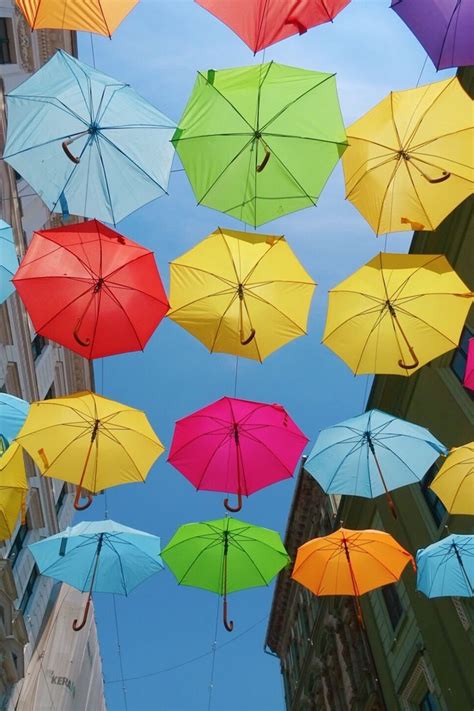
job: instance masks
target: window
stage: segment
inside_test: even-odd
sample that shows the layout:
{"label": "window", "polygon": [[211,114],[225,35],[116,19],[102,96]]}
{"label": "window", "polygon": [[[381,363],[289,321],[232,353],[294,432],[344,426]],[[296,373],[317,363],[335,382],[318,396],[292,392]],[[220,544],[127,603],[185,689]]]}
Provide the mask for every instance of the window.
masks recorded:
{"label": "window", "polygon": [[19,529],[10,549],[8,556],[12,568],[14,567],[18,556],[22,549],[26,537],[28,533],[28,527],[24,524],[22,524]]}
{"label": "window", "polygon": [[0,17],[0,64],[10,64],[15,63],[14,50],[14,45],[12,31],[12,22],[10,18]]}
{"label": "window", "polygon": [[419,707],[420,711],[439,711],[439,706],[438,702],[436,698],[432,693],[428,691],[423,697],[419,703]]}
{"label": "window", "polygon": [[27,584],[19,606],[19,608],[24,614],[26,610],[34,590],[35,585],[37,580],[40,575],[38,567],[35,564]]}
{"label": "window", "polygon": [[67,487],[67,483],[64,483],[57,500],[55,506],[56,514],[58,515],[61,508],[63,504],[64,500],[68,493]]}
{"label": "window", "polygon": [[41,354],[46,345],[46,341],[44,337],[38,334],[37,334],[33,340],[31,344],[33,355],[33,359],[36,360]]}
{"label": "window", "polygon": [[[467,362],[467,358],[469,341],[474,335],[473,331],[469,327],[465,326],[462,332],[458,348],[455,351],[450,364],[451,369],[461,383],[463,383]],[[474,392],[470,390],[466,389],[465,392],[470,395],[471,398],[474,399]]]}
{"label": "window", "polygon": [[446,508],[441,501],[429,487],[438,472],[438,466],[434,463],[430,468],[424,477],[421,482],[421,490],[429,509],[436,524],[438,527],[440,525],[446,512]]}
{"label": "window", "polygon": [[55,387],[53,382],[45,395],[43,399],[45,400],[55,398]]}
{"label": "window", "polygon": [[395,585],[396,584],[388,584],[381,588],[382,595],[393,630],[395,630],[403,614],[403,607]]}

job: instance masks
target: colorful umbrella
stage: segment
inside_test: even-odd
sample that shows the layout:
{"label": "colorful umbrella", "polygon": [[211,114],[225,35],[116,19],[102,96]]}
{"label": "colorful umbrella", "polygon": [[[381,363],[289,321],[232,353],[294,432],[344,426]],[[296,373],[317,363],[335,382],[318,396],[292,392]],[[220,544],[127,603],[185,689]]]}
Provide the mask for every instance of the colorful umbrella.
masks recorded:
{"label": "colorful umbrella", "polygon": [[448,457],[432,482],[430,487],[441,500],[450,514],[474,515],[474,441],[459,447],[451,449]]}
{"label": "colorful umbrella", "polygon": [[29,414],[17,438],[18,442],[32,457],[42,474],[75,484],[77,488],[74,504],[76,510],[83,510],[92,503],[92,496],[87,494],[87,505],[79,505],[82,489],[95,493],[109,487],[139,481],[144,481],[153,463],[165,450],[151,427],[145,413],[90,392],[79,392],[69,396],[32,403]]}
{"label": "colorful umbrella", "polygon": [[4,302],[14,291],[11,280],[18,267],[18,261],[12,227],[7,223],[0,219],[0,304]]}
{"label": "colorful umbrella", "polygon": [[428,54],[438,70],[450,67],[467,66],[474,64],[474,44],[472,40],[474,25],[474,5],[471,0],[392,0],[391,7],[412,31]]}
{"label": "colorful umbrella", "polygon": [[111,520],[82,523],[28,546],[37,564],[41,574],[66,583],[84,592],[89,592],[82,622],[74,619],[73,628],[76,632],[83,628],[86,622],[93,592],[104,592],[127,595],[150,576],[164,568],[160,556],[160,538],[142,531],[124,526]]}
{"label": "colorful umbrella", "polygon": [[385,493],[392,512],[396,517],[395,507],[389,492],[400,487],[419,482],[433,463],[448,450],[427,429],[377,410],[371,410],[363,414],[321,431],[313,448],[305,463],[305,468],[318,482],[327,494],[340,494],[375,498]]}
{"label": "colorful umbrella", "polygon": [[247,67],[200,73],[173,140],[189,179],[198,203],[231,215],[255,227],[288,213],[315,205],[325,184],[347,145],[346,136],[339,105],[334,75],[291,67],[271,62]]}
{"label": "colorful umbrella", "polygon": [[371,590],[398,581],[406,565],[410,561],[415,571],[415,564],[412,556],[389,534],[376,530],[351,530],[342,528],[326,536],[313,539],[299,547],[293,571],[291,577],[317,595],[351,595],[355,596],[359,620],[362,624],[362,616],[358,597]]}
{"label": "colorful umbrella", "polygon": [[16,0],[17,5],[23,13],[28,23],[33,30],[40,29],[60,29],[79,30],[101,34],[109,37],[138,2],[140,0],[81,0],[77,2],[70,2],[66,0]]}
{"label": "colorful umbrella", "polygon": [[291,477],[308,439],[295,424],[281,405],[261,403],[226,397],[178,421],[176,425],[168,460],[179,471],[199,490],[205,490],[237,493],[238,501],[236,508],[230,506],[227,498],[224,503],[228,511],[239,511],[242,506],[242,498],[276,482]]}
{"label": "colorful umbrella", "polygon": [[241,0],[196,0],[196,2],[231,28],[250,48],[255,53],[273,44],[296,34],[304,34],[308,29],[327,22],[332,22],[336,16],[351,0],[247,0],[244,7]]}
{"label": "colorful umbrella", "polygon": [[474,337],[469,339],[467,360],[466,367],[463,384],[465,388],[469,389],[474,391]]}
{"label": "colorful umbrella", "polygon": [[173,122],[142,98],[129,86],[95,70],[60,49],[46,64],[7,96],[8,116],[8,131],[4,159],[22,175],[53,212],[61,212],[67,217],[70,213],[116,223],[141,206],[166,193],[173,155],[173,148],[170,142],[175,127]]}
{"label": "colorful umbrella", "polygon": [[286,343],[306,333],[308,314],[315,285],[282,236],[252,234],[219,228],[214,233],[171,263],[170,280],[170,294],[171,310],[168,316],[194,335],[212,352],[225,352],[262,361],[271,353]]}
{"label": "colorful umbrella", "polygon": [[451,596],[458,597],[474,597],[474,535],[460,535],[452,534],[423,549],[417,551],[416,560],[418,569],[417,580],[417,590],[430,598]]}
{"label": "colorful umbrella", "polygon": [[142,349],[168,310],[168,301],[156,265],[153,253],[95,220],[36,232],[14,280],[15,285],[27,309],[37,332],[90,359]]}
{"label": "colorful umbrella", "polygon": [[223,621],[227,630],[232,632],[233,622],[227,620],[227,593],[269,584],[275,575],[291,561],[277,532],[225,517],[227,518],[205,522],[185,524],[179,528],[162,552],[162,557],[175,576],[179,584],[205,589],[223,596]]}
{"label": "colorful umbrella", "polygon": [[470,292],[443,255],[399,254],[381,253],[329,292],[329,304],[323,342],[343,359],[355,373],[380,373],[409,375],[436,357],[456,347],[474,297],[474,292]]}
{"label": "colorful umbrella", "polygon": [[0,540],[6,540],[12,536],[18,517],[21,513],[23,519],[26,511],[26,499],[28,486],[22,450],[17,443],[12,443],[9,447],[0,457]]}
{"label": "colorful umbrella", "polygon": [[353,203],[377,234],[407,230],[434,230],[455,207],[473,193],[474,165],[472,147],[474,139],[474,127],[472,121],[472,101],[456,77],[449,79],[413,89],[392,93],[347,129],[349,147],[343,159],[347,198]]}
{"label": "colorful umbrella", "polygon": [[6,439],[8,443],[14,439],[22,427],[30,409],[30,404],[26,401],[6,393],[0,393],[0,434]]}

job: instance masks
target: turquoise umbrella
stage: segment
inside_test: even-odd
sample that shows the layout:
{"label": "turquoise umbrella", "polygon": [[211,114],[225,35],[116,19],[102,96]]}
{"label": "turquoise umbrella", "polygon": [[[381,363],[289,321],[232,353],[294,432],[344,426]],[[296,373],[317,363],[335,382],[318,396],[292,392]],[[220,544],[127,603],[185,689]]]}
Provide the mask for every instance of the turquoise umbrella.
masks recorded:
{"label": "turquoise umbrella", "polygon": [[30,406],[28,402],[7,393],[0,393],[0,433],[9,443],[13,440],[20,430],[27,416]]}
{"label": "turquoise umbrella", "polygon": [[28,546],[42,574],[67,583],[78,589],[89,593],[82,622],[73,621],[73,630],[78,631],[85,625],[93,592],[106,592],[127,595],[142,582],[164,567],[160,557],[160,539],[156,536],[124,526],[111,520],[94,522],[84,522],[43,540]]}
{"label": "turquoise umbrella", "polygon": [[423,549],[419,549],[416,556],[417,572],[417,590],[430,598],[451,596],[460,597],[474,597],[474,535],[463,535],[453,534]]}
{"label": "turquoise umbrella", "polygon": [[71,214],[93,217],[114,224],[141,206],[166,193],[174,150],[170,141],[175,129],[174,123],[142,98],[128,85],[101,73],[59,50],[45,65],[7,96],[8,130],[4,158],[27,181],[53,212],[62,212],[65,217]]}
{"label": "turquoise umbrella", "polygon": [[15,245],[12,227],[7,223],[0,219],[0,303],[3,303],[15,290],[11,280],[18,267],[18,260]]}

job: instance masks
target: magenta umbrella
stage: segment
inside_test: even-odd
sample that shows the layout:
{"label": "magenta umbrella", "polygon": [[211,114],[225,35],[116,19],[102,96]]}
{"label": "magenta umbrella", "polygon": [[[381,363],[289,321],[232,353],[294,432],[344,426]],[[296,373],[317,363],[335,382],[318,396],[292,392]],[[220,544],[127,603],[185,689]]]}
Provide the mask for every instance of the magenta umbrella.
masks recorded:
{"label": "magenta umbrella", "polygon": [[469,341],[466,368],[463,383],[464,387],[474,391],[474,336]]}
{"label": "magenta umbrella", "polygon": [[227,397],[223,398],[176,422],[174,434],[168,460],[179,471],[198,489],[238,494],[237,507],[230,506],[228,498],[223,502],[228,511],[239,511],[242,506],[242,498],[281,480],[292,477],[297,463],[308,440],[281,405],[262,403]]}

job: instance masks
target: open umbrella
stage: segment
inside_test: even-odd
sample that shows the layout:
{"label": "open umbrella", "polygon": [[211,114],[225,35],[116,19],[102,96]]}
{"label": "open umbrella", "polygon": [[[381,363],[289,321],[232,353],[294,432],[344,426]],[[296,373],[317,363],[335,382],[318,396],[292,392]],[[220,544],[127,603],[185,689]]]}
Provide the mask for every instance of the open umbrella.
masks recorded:
{"label": "open umbrella", "polygon": [[46,64],[7,96],[8,130],[4,158],[31,186],[53,212],[62,212],[66,218],[69,213],[116,223],[141,206],[166,193],[173,155],[173,147],[170,141],[176,125],[140,96],[128,85],[99,72],[64,52],[60,49]]}
{"label": "open umbrella", "polygon": [[223,228],[219,228],[204,240],[170,264],[170,295],[171,309],[168,316],[199,339],[212,352],[225,352],[261,361],[284,344],[306,333],[309,309],[316,284],[296,258],[283,236],[244,233]]}
{"label": "open umbrella", "polygon": [[474,515],[474,441],[450,450],[448,457],[431,483],[430,487],[441,500],[449,513],[464,515]]}
{"label": "open umbrella", "polygon": [[474,168],[472,146],[474,139],[474,128],[472,120],[472,100],[462,87],[456,76],[447,80],[399,92],[393,92],[347,129],[349,147],[342,160],[346,183],[346,197],[353,203],[377,234],[407,230],[434,230],[448,214],[473,192]]}
{"label": "open umbrella", "polygon": [[474,3],[470,0],[392,0],[391,7],[412,31],[428,54],[437,69],[444,69],[449,67],[468,66],[474,64],[474,44],[472,40],[474,25]]}
{"label": "open umbrella", "polygon": [[308,29],[327,22],[332,22],[335,17],[351,0],[247,0],[243,6],[242,0],[196,0],[196,2],[231,28],[250,48],[255,53],[279,41],[296,34],[304,34]]}
{"label": "open umbrella", "polygon": [[389,492],[397,488],[419,482],[433,463],[448,450],[427,429],[377,410],[371,410],[363,414],[321,431],[314,446],[305,463],[305,469],[315,478],[326,493],[374,498],[385,493],[392,512],[396,517],[395,505]]}
{"label": "open umbrella", "polygon": [[267,486],[292,476],[300,456],[308,440],[281,405],[255,402],[233,398],[225,397],[180,420],[176,424],[168,460],[178,470],[199,490],[205,490],[236,493],[238,497],[237,507],[231,507],[227,498],[224,503],[229,512],[241,510],[243,494],[247,496]]}
{"label": "open umbrella", "polygon": [[12,443],[0,456],[0,540],[6,540],[12,536],[18,517],[21,513],[23,519],[26,512],[26,499],[28,486],[22,450],[17,443]]}
{"label": "open umbrella", "polygon": [[355,374],[366,373],[409,375],[438,356],[456,347],[474,297],[443,255],[399,254],[381,253],[330,291],[327,317],[323,342],[343,359]]}
{"label": "open umbrella", "polygon": [[474,597],[474,535],[467,535],[452,534],[440,540],[425,548],[417,551],[416,559],[418,571],[417,578],[417,590],[430,598],[451,596],[460,597]]}
{"label": "open umbrella", "polygon": [[362,624],[362,616],[358,596],[387,584],[397,582],[409,561],[416,570],[413,558],[390,534],[376,530],[351,530],[342,528],[326,536],[313,539],[298,548],[295,563],[291,577],[317,595],[348,595],[355,596],[359,620]]}
{"label": "open umbrella", "polygon": [[153,574],[164,568],[160,556],[160,538],[142,531],[124,526],[111,520],[94,522],[82,522],[48,538],[28,546],[37,564],[41,574],[66,583],[84,592],[89,592],[82,621],[74,620],[72,627],[76,631],[82,629],[86,622],[93,592],[104,592],[127,595],[141,583]]}
{"label": "open umbrella", "polygon": [[30,455],[44,475],[66,481],[76,485],[76,495],[74,503],[76,510],[83,510],[92,504],[92,496],[88,493],[86,505],[79,504],[82,489],[95,493],[109,487],[139,481],[144,481],[153,463],[165,450],[151,427],[145,413],[90,392],[86,391],[60,398],[46,400],[32,403],[29,414],[17,438],[18,442]]}
{"label": "open umbrella", "polygon": [[469,339],[467,359],[466,363],[466,367],[463,384],[465,388],[469,389],[474,391],[474,337]]}
{"label": "open umbrella", "polygon": [[289,563],[290,559],[277,532],[225,517],[227,518],[205,522],[185,524],[179,528],[162,552],[162,557],[175,576],[179,584],[205,589],[223,596],[223,619],[226,630],[233,631],[233,622],[227,620],[227,593],[269,584],[275,575]]}
{"label": "open umbrella", "polygon": [[12,227],[7,223],[0,219],[0,304],[4,302],[14,291],[11,280],[18,267],[18,261]]}
{"label": "open umbrella", "polygon": [[30,409],[30,404],[26,401],[10,394],[6,393],[0,393],[0,434],[10,443],[16,436],[22,427]]}
{"label": "open umbrella", "polygon": [[95,220],[36,232],[14,280],[15,285],[25,305],[37,332],[88,358],[97,358],[119,353],[143,349],[149,338],[168,310],[169,305],[152,252]]}
{"label": "open umbrella", "polygon": [[291,212],[315,205],[325,184],[347,145],[346,136],[337,96],[335,75],[296,68],[270,62],[259,65],[200,73],[173,139],[174,144],[186,171],[198,203],[231,215],[253,226],[257,226]]}
{"label": "open umbrella", "polygon": [[74,2],[67,0],[16,0],[17,5],[23,13],[28,23],[33,30],[40,29],[60,29],[79,30],[101,34],[109,37],[138,2],[140,0],[81,0]]}

